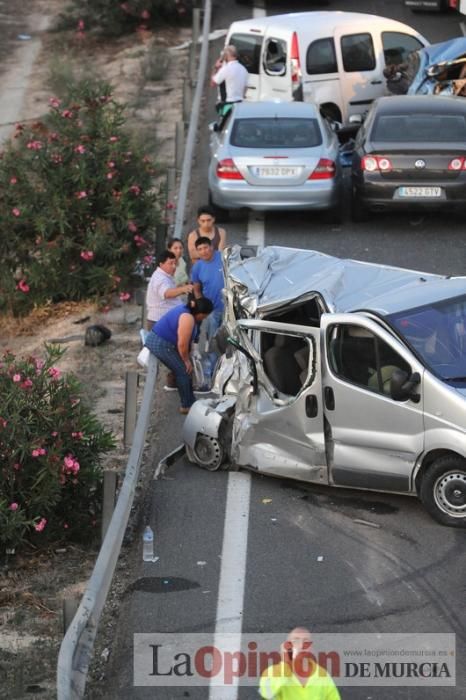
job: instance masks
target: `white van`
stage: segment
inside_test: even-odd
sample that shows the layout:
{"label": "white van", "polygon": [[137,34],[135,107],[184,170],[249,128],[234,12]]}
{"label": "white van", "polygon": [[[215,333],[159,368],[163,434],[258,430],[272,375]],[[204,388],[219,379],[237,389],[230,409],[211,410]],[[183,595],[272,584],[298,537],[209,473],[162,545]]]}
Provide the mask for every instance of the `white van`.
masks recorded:
{"label": "white van", "polygon": [[319,105],[323,114],[343,123],[347,123],[351,115],[365,113],[374,99],[386,93],[383,72],[386,65],[403,63],[410,52],[430,43],[414,29],[400,22],[370,14],[334,11],[312,11],[272,16],[234,22],[227,33],[226,44],[235,44],[239,53],[239,59],[249,70],[247,100],[296,100],[313,101]]}

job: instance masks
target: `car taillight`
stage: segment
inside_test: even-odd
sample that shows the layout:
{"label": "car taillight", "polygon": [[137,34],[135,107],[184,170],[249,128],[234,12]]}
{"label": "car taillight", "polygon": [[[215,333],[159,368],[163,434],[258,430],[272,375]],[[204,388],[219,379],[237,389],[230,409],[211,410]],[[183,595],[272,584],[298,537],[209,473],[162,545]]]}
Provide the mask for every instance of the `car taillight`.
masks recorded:
{"label": "car taillight", "polygon": [[235,165],[233,160],[228,158],[220,161],[217,165],[216,173],[218,178],[222,179],[237,180],[242,180],[244,179],[242,175]]}
{"label": "car taillight", "polygon": [[325,158],[321,158],[313,172],[309,175],[308,180],[315,180],[330,179],[334,177],[336,172],[336,166],[334,161]]}
{"label": "car taillight", "polygon": [[462,170],[466,170],[466,157],[457,157],[452,159],[449,164],[448,166],[448,170],[458,171]]}
{"label": "car taillight", "polygon": [[301,78],[301,71],[299,53],[299,49],[297,33],[295,31],[292,36],[291,49],[290,60],[291,58],[291,75],[292,83],[300,82]]}
{"label": "car taillight", "polygon": [[365,156],[362,158],[361,165],[362,169],[368,172],[376,172],[374,171],[388,172],[393,169],[392,164],[389,158],[382,156]]}

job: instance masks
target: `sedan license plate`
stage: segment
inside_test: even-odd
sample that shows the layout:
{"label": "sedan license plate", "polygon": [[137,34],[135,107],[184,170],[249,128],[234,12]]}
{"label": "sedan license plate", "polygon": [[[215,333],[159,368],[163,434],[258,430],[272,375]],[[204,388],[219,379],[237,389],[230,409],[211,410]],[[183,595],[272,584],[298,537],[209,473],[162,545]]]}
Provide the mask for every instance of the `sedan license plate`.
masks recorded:
{"label": "sedan license plate", "polygon": [[255,176],[263,178],[288,178],[295,177],[300,173],[301,168],[290,166],[256,166],[253,170]]}
{"label": "sedan license plate", "polygon": [[408,186],[406,187],[400,187],[398,191],[401,197],[428,198],[438,198],[442,196],[441,187],[433,186]]}

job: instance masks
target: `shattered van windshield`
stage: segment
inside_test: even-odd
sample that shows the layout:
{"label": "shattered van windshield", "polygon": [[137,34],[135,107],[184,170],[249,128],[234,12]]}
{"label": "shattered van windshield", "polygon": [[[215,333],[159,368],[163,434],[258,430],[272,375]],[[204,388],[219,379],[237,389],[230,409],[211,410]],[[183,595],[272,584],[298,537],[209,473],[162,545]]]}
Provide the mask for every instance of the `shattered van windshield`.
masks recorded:
{"label": "shattered van windshield", "polygon": [[462,386],[466,383],[466,296],[461,296],[432,304],[412,309],[387,316],[388,320],[406,340],[422,359],[428,368],[445,381]]}

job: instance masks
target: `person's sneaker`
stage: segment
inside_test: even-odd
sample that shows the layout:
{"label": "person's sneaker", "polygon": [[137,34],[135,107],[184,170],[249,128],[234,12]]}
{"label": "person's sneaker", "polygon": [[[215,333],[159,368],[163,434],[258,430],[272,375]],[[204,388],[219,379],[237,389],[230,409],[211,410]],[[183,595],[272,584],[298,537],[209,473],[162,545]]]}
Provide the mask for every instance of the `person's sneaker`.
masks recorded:
{"label": "person's sneaker", "polygon": [[185,407],[180,407],[179,409],[179,413],[183,415],[187,415],[189,413],[190,409],[191,408]]}
{"label": "person's sneaker", "polygon": [[171,386],[167,384],[168,385],[164,385],[163,390],[167,392],[172,392],[177,391],[177,387],[175,386]]}
{"label": "person's sneaker", "polygon": [[209,386],[205,385],[195,390],[194,389],[194,394],[208,394],[212,392],[212,390]]}

